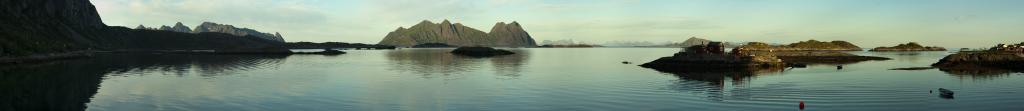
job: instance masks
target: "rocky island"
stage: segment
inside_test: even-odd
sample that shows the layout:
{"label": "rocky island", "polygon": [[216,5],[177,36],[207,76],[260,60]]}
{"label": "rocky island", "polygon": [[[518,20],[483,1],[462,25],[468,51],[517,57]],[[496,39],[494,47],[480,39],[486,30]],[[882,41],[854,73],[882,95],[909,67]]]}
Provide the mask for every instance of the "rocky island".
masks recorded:
{"label": "rocky island", "polygon": [[772,54],[758,53],[749,53],[734,49],[731,53],[727,53],[724,51],[725,47],[721,42],[711,42],[706,45],[698,45],[685,48],[685,51],[677,53],[669,57],[663,57],[653,61],[640,65],[640,66],[666,72],[674,72],[698,70],[738,70],[736,69],[750,70],[780,68],[784,67],[785,65],[781,59]]}
{"label": "rocky island", "polygon": [[946,49],[942,47],[932,46],[925,47],[915,42],[909,42],[911,43],[901,44],[891,47],[879,47],[869,50],[872,51],[946,51]]}
{"label": "rocky island", "polygon": [[450,52],[450,53],[460,55],[475,57],[487,57],[503,55],[509,55],[514,54],[516,53],[507,50],[497,49],[489,47],[459,47]]}
{"label": "rocky island", "polygon": [[844,41],[837,41],[825,42],[814,40],[809,40],[807,41],[803,41],[786,45],[781,45],[775,46],[760,42],[751,42],[746,45],[740,46],[744,51],[862,51],[863,49],[851,43]]}
{"label": "rocky island", "polygon": [[842,41],[821,42],[814,40],[800,42],[786,45],[775,46],[760,42],[751,42],[745,45],[740,46],[734,49],[735,50],[744,51],[754,53],[758,53],[771,52],[765,54],[773,54],[787,63],[806,64],[844,64],[875,60],[890,60],[890,58],[867,56],[861,56],[840,51],[862,51],[859,47],[848,42]]}
{"label": "rocky island", "polygon": [[948,55],[936,63],[932,64],[932,66],[937,67],[943,70],[1004,70],[1017,71],[1019,72],[1024,71],[1024,42],[1021,43],[1008,45],[1004,44],[1000,44],[986,51],[968,52],[962,52],[955,54]]}
{"label": "rocky island", "polygon": [[383,45],[388,45],[402,47],[410,47],[416,45],[430,43],[441,43],[456,46],[475,46],[498,47],[534,47],[538,45],[534,40],[523,28],[518,22],[505,23],[503,22],[496,23],[490,32],[484,32],[464,25],[460,23],[452,23],[446,19],[440,23],[435,23],[425,20],[409,28],[400,27],[394,31],[387,34],[378,44]]}

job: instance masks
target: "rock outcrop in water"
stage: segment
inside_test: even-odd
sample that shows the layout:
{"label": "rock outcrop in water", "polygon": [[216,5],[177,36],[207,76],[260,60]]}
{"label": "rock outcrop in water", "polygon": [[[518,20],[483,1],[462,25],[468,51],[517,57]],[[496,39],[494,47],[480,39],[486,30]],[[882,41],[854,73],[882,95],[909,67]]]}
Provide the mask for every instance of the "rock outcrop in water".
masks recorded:
{"label": "rock outcrop in water", "polygon": [[902,44],[896,45],[898,46],[888,47],[879,47],[869,50],[872,51],[946,51],[946,49],[941,47],[932,46],[926,47],[914,42],[909,42],[911,43]]}
{"label": "rock outcrop in water", "polygon": [[987,51],[973,52],[962,52],[955,54],[948,55],[936,63],[931,65],[946,70],[969,70],[973,69],[978,70],[1001,70],[1024,71],[1024,43],[1020,44],[1012,45],[1007,45],[1001,44],[994,47]]}
{"label": "rock outcrop in water", "polygon": [[508,24],[501,22],[497,23],[492,29],[490,33],[485,32],[465,26],[460,23],[453,24],[447,20],[440,23],[433,23],[429,21],[424,21],[407,29],[401,27],[390,33],[381,41],[377,44],[407,47],[427,43],[441,43],[458,46],[486,46],[517,47],[533,47],[537,45],[533,38],[526,32],[518,22],[513,22]]}
{"label": "rock outcrop in water", "polygon": [[462,55],[474,57],[487,57],[503,55],[509,55],[514,54],[516,53],[507,50],[497,49],[489,47],[459,47],[450,52],[451,53],[453,54]]}
{"label": "rock outcrop in water", "polygon": [[781,59],[777,58],[772,54],[760,53],[751,53],[735,50],[731,53],[726,53],[724,50],[724,44],[717,42],[712,42],[706,45],[700,45],[688,47],[684,52],[679,52],[672,56],[668,57],[663,57],[651,62],[639,65],[643,67],[655,69],[661,71],[673,72],[678,71],[698,70],[717,69],[733,70],[734,69],[754,69],[777,68],[785,67],[785,65]]}

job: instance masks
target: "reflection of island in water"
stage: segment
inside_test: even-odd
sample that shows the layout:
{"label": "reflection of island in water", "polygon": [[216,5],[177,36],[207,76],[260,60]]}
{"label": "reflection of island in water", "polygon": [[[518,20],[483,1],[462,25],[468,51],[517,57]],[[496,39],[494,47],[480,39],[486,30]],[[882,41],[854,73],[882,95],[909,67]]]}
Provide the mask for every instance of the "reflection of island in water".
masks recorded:
{"label": "reflection of island in water", "polygon": [[695,81],[699,81],[706,82],[711,85],[722,86],[727,78],[735,84],[741,84],[745,81],[754,76],[766,74],[771,74],[781,72],[786,69],[783,67],[766,67],[764,68],[731,68],[727,69],[703,68],[688,68],[666,69],[654,69],[660,72],[669,73],[684,80]]}
{"label": "reflection of island in water", "polygon": [[664,69],[653,69],[661,72],[668,73],[681,79],[669,85],[670,90],[671,89],[705,95],[711,100],[720,101],[729,98],[739,98],[750,97],[749,92],[741,91],[727,91],[727,85],[738,86],[742,85],[747,82],[752,78],[760,75],[781,73],[786,69],[782,67],[767,67],[765,68],[686,68]]}
{"label": "reflection of island in water", "polygon": [[203,76],[211,77],[220,74],[228,74],[233,71],[247,70],[253,68],[259,68],[268,64],[280,63],[285,56],[260,56],[238,55],[139,55],[117,54],[101,54],[91,58],[35,64],[22,64],[15,66],[8,66],[0,67],[0,90],[0,110],[6,111],[66,110],[85,110],[86,105],[97,92],[100,84],[105,76],[110,73],[114,73],[134,71],[156,70],[178,72],[177,74],[186,74],[189,69],[195,69]]}
{"label": "reflection of island in water", "polygon": [[992,79],[1010,76],[1014,73],[1024,73],[1024,70],[1019,70],[999,68],[983,67],[956,67],[954,68],[940,67],[939,70],[962,79],[964,78],[979,79]]}
{"label": "reflection of island in water", "polygon": [[451,49],[408,49],[406,50],[396,50],[387,52],[387,57],[393,70],[405,71],[423,75],[420,75],[425,78],[433,78],[437,76],[454,76],[456,77],[462,73],[480,68],[481,64],[488,60],[498,76],[515,77],[519,76],[519,73],[524,62],[528,60],[528,53],[521,51],[511,50],[517,54],[499,56],[484,58],[479,58],[455,55],[448,53]]}

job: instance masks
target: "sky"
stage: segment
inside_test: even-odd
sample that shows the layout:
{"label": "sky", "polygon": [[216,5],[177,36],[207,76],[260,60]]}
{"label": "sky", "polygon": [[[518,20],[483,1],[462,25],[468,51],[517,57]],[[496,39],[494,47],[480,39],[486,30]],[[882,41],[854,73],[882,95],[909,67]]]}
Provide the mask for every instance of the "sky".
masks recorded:
{"label": "sky", "polygon": [[790,43],[812,39],[824,41],[843,40],[868,48],[910,42],[954,48],[979,48],[992,46],[999,43],[1024,43],[1024,9],[1022,0],[92,0],[106,25],[134,27],[141,24],[150,27],[173,24],[179,21],[190,27],[207,21],[254,29],[265,32],[279,32],[289,41],[377,43],[388,33],[400,27],[408,27],[425,20],[438,22],[445,20],[463,24],[487,32],[495,23],[518,21],[537,41],[570,39],[590,43],[604,43],[610,41],[647,41],[659,43],[667,41],[683,41],[691,37],[696,37],[719,41],[748,42]]}

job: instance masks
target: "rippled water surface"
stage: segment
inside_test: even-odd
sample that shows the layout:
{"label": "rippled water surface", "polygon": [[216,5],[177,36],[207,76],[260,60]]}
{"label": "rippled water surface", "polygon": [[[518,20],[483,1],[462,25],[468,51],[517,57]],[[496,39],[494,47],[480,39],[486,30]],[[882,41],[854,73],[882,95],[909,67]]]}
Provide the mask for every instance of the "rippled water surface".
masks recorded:
{"label": "rippled water surface", "polygon": [[[119,110],[134,111],[157,110],[437,110],[626,110],[798,110],[798,101],[805,101],[809,110],[1024,110],[1024,75],[1018,73],[975,71],[944,71],[936,69],[915,71],[887,70],[896,68],[928,66],[950,52],[853,52],[857,54],[889,57],[895,60],[883,61],[872,61],[843,65],[845,69],[837,70],[835,65],[811,65],[810,67],[748,73],[663,73],[636,65],[676,53],[677,48],[555,48],[551,49],[511,49],[519,54],[489,58],[473,58],[447,54],[448,49],[350,50],[348,54],[333,56],[309,55],[277,56],[230,55],[149,55],[101,54],[94,58],[0,68],[0,110],[53,109],[76,110]],[[942,98],[928,91],[943,87],[957,92],[955,98]],[[624,60],[635,64],[621,64]]]}

